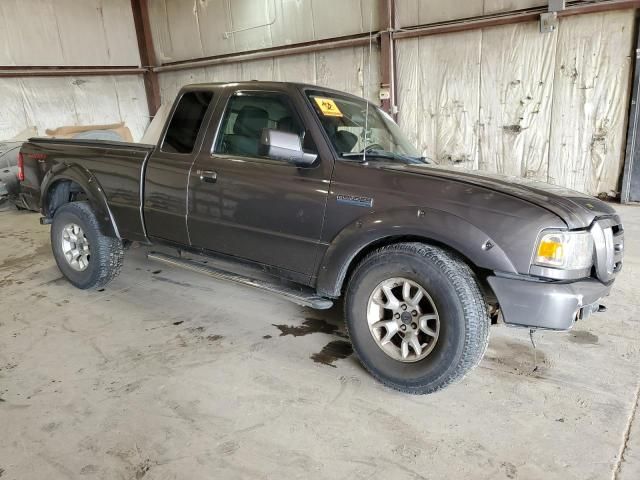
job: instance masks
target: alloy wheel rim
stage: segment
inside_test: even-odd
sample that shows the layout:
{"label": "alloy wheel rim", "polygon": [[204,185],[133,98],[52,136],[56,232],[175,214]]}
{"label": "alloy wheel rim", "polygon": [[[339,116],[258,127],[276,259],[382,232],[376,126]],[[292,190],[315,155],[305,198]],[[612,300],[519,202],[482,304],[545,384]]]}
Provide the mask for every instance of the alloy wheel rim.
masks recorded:
{"label": "alloy wheel rim", "polygon": [[369,330],[376,343],[387,355],[396,360],[407,363],[417,362],[428,356],[436,345],[440,331],[440,324],[439,315],[433,300],[424,287],[409,279],[400,277],[395,277],[383,281],[375,288],[370,296],[367,307],[367,318]]}
{"label": "alloy wheel rim", "polygon": [[82,228],[78,225],[74,223],[70,223],[63,228],[61,234],[61,250],[68,264],[76,271],[84,271],[89,266],[90,256],[90,244]]}

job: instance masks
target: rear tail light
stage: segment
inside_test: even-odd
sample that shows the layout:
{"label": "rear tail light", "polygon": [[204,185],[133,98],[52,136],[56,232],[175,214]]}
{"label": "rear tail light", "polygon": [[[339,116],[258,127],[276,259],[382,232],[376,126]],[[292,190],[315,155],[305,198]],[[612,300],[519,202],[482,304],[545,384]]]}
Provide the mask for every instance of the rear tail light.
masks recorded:
{"label": "rear tail light", "polygon": [[18,169],[18,180],[22,183],[25,179],[24,164],[24,160],[22,152],[19,152],[18,155],[17,163]]}

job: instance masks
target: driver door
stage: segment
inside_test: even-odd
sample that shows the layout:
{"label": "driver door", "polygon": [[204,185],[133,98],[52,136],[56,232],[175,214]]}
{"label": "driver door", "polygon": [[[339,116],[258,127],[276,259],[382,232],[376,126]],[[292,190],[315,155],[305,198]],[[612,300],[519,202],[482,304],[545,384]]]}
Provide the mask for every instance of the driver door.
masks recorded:
{"label": "driver door", "polygon": [[188,225],[192,246],[245,259],[265,265],[273,266],[306,277],[313,274],[319,247],[333,159],[319,156],[313,165],[302,167],[261,155],[260,141],[262,129],[267,128],[296,133],[301,136],[308,151],[318,153],[303,120],[298,103],[304,100],[297,91],[287,91],[283,86],[283,90],[268,91],[253,91],[231,90],[223,112],[217,112],[221,120],[211,154],[199,156],[191,170]]}

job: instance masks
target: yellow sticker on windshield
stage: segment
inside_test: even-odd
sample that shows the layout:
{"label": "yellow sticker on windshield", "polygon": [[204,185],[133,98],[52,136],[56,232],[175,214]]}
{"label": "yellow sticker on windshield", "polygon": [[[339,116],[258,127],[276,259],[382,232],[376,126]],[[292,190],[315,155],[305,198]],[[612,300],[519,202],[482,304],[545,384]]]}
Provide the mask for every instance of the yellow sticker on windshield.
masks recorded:
{"label": "yellow sticker on windshield", "polygon": [[320,109],[323,115],[327,116],[342,117],[343,115],[336,104],[332,99],[320,97],[313,97],[316,103]]}

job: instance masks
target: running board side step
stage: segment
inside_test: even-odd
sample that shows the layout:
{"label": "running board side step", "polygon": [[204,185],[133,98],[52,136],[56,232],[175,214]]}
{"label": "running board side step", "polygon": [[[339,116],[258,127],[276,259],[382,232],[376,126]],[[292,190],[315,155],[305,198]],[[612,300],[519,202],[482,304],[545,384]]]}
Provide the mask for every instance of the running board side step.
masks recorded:
{"label": "running board side step", "polygon": [[332,308],[333,302],[329,299],[319,296],[309,288],[299,287],[295,288],[264,280],[255,279],[223,270],[207,265],[201,264],[192,260],[180,258],[157,252],[150,252],[146,255],[148,259],[179,267],[206,275],[214,278],[233,282],[273,293],[285,298],[290,301],[299,305],[321,310]]}

